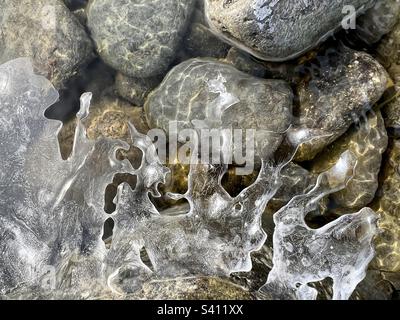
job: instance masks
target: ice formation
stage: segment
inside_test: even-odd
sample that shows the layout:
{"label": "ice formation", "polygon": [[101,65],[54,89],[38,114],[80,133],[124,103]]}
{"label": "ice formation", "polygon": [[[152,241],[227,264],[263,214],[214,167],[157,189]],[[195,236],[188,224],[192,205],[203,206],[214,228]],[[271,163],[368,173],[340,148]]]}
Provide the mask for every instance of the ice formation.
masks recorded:
{"label": "ice formation", "polygon": [[[57,139],[61,124],[44,118],[44,111],[58,99],[58,93],[46,79],[35,75],[28,59],[22,58],[0,65],[0,295],[4,298],[98,298],[129,294],[138,290],[146,280],[205,275],[227,276],[233,272],[248,271],[252,268],[250,253],[261,248],[267,236],[261,226],[261,218],[267,204],[281,185],[280,172],[288,159],[274,163],[268,159],[262,159],[262,166],[257,180],[235,197],[231,197],[220,184],[227,168],[223,165],[192,164],[187,194],[170,196],[176,198],[186,198],[190,205],[189,213],[174,215],[160,214],[149,199],[149,193],[158,196],[158,184],[163,183],[168,171],[160,162],[150,138],[137,132],[130,124],[132,144],[143,152],[141,167],[134,169],[128,160],[116,160],[116,149],[128,149],[130,144],[117,140],[108,139],[88,140],[82,120],[88,115],[91,95],[83,94],[72,154],[67,160],[62,160]],[[346,183],[349,171],[353,166],[351,154],[346,153],[332,170],[321,175],[315,188],[305,195],[297,196],[275,215],[276,228],[274,236],[274,267],[263,290],[297,292],[297,298],[315,298],[315,291],[306,284],[331,276],[334,281],[335,298],[348,298],[357,283],[362,280],[367,266],[373,254],[371,239],[376,232],[374,212],[366,208],[357,214],[345,216],[318,230],[309,229],[303,219],[323,196],[340,188]],[[115,199],[116,211],[109,216],[104,210],[104,191],[117,173],[128,173],[136,176],[137,183],[133,190],[127,183],[120,185]],[[102,240],[104,222],[111,217],[115,223],[110,249]],[[143,262],[143,252],[147,253],[150,263]]]}
{"label": "ice formation", "polygon": [[305,221],[306,214],[318,209],[318,202],[326,195],[343,189],[352,176],[351,172],[355,166],[355,157],[346,150],[333,168],[319,176],[316,186],[306,194],[294,197],[289,203],[274,215],[275,228],[273,239],[274,249],[273,268],[269,274],[266,285],[261,288],[261,292],[272,294],[273,298],[278,298],[294,296],[298,299],[316,299],[318,291],[313,288],[309,287],[308,283],[317,282],[329,277],[333,280],[333,299],[348,299],[359,282],[365,277],[367,267],[374,256],[374,250],[372,246],[372,239],[377,233],[377,217],[373,210],[366,208],[355,214],[344,215],[321,228],[315,230],[310,228]]}
{"label": "ice formation", "polygon": [[116,161],[115,150],[130,147],[125,143],[105,139],[93,141],[87,139],[85,129],[81,121],[89,113],[90,94],[83,95],[81,109],[77,116],[78,120],[73,151],[69,159],[63,162],[60,154],[57,135],[62,123],[47,120],[44,116],[44,111],[58,99],[58,93],[46,78],[34,75],[30,60],[23,58],[6,63],[0,67],[1,82],[0,105],[1,176],[0,199],[0,288],[2,295],[18,289],[26,290],[49,285],[60,290],[75,288],[78,292],[92,285],[93,279],[101,279],[102,263],[106,254],[105,245],[101,238],[104,222],[107,218],[104,208],[104,191],[107,185],[111,183],[115,173],[131,171],[129,162]]}

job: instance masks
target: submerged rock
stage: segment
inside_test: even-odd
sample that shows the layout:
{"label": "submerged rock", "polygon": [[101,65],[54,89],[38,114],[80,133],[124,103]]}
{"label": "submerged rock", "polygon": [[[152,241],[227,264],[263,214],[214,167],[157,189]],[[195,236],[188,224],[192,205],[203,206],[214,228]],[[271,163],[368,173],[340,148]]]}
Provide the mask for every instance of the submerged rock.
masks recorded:
{"label": "submerged rock", "polygon": [[347,129],[379,100],[387,87],[388,75],[384,68],[368,54],[351,50],[346,48],[339,49],[329,49],[315,60],[300,67],[297,72],[303,73],[303,80],[297,86],[298,99],[294,114],[298,117],[296,126],[291,133],[293,142],[298,142],[305,138],[313,139],[301,144],[296,160],[301,161],[313,159],[323,148],[331,143],[347,131]]}
{"label": "submerged rock", "polygon": [[0,0],[0,26],[1,30],[0,37],[0,63],[20,57],[31,57],[35,67],[40,74],[46,77],[57,87],[61,87],[63,83],[77,73],[77,71],[91,59],[93,47],[90,39],[77,19],[60,0],[40,0],[36,1],[26,0],[17,1],[11,0]]}
{"label": "submerged rock", "polygon": [[377,53],[379,61],[388,69],[396,65],[400,65],[400,20],[394,27],[390,33],[383,37],[377,48]]}
{"label": "submerged rock", "polygon": [[394,82],[393,90],[386,97],[388,102],[383,109],[383,113],[386,125],[391,133],[396,137],[400,137],[400,61],[400,21],[390,33],[383,38],[378,47],[377,50],[379,61],[385,66]]}
{"label": "submerged rock", "polygon": [[131,1],[123,0],[91,0],[87,9],[88,21],[88,27],[97,46],[97,51],[104,61],[117,70],[131,77],[149,77],[159,75],[165,72],[174,59],[181,40],[185,32],[194,4],[195,0],[135,0]]}
{"label": "submerged rock", "polygon": [[[83,122],[87,131],[88,138],[93,139],[97,139],[101,137],[120,139],[126,142],[130,143],[130,137],[128,125],[130,121],[140,133],[145,133],[149,130],[145,118],[142,108],[134,107],[128,103],[120,99],[109,96],[104,97],[95,101],[91,107],[91,112],[87,118]],[[61,153],[64,159],[68,157],[72,149],[76,124],[76,119],[72,119],[64,125],[59,134],[59,140],[61,148]],[[138,158],[140,158],[140,154],[137,154]]]}
{"label": "submerged rock", "polygon": [[394,65],[387,69],[394,82],[392,87],[385,95],[385,101],[382,110],[385,122],[386,127],[390,135],[396,138],[400,138],[400,65]]}
{"label": "submerged rock", "polygon": [[267,76],[267,71],[265,67],[261,64],[254,60],[251,55],[241,51],[236,48],[232,47],[228,52],[225,58],[225,62],[231,63],[236,68],[241,71],[257,77],[263,78]]}
{"label": "submerged rock", "polygon": [[126,76],[122,73],[118,73],[115,80],[115,86],[118,94],[123,98],[127,100],[136,106],[143,106],[148,94],[158,85],[161,81],[160,77],[140,78],[134,78]]}
{"label": "submerged rock", "polygon": [[327,170],[334,165],[345,150],[349,151],[357,158],[357,163],[355,167],[350,180],[344,189],[329,196],[334,202],[336,207],[354,210],[358,210],[368,205],[374,198],[378,185],[378,175],[380,170],[382,159],[382,154],[386,149],[388,141],[387,135],[383,119],[379,111],[377,112],[368,114],[367,118],[358,125],[350,129],[347,133],[324,150],[318,158],[314,159],[311,167],[311,171],[318,174]]}
{"label": "submerged rock", "polygon": [[400,172],[399,168],[400,160],[400,140],[390,141],[386,160],[382,170],[382,184],[377,194],[377,197],[372,206],[380,216],[379,225],[382,232],[376,239],[376,257],[372,265],[379,270],[391,272],[400,272],[400,202],[398,193],[400,189]]}
{"label": "submerged rock", "polygon": [[183,45],[187,53],[192,57],[209,57],[220,58],[224,57],[229,50],[230,46],[215,36],[207,26],[204,16],[204,14],[200,9],[196,9],[192,19],[192,22],[184,39]]}
{"label": "submerged rock", "polygon": [[356,33],[358,37],[368,44],[373,44],[379,41],[383,36],[391,31],[397,22],[399,18],[400,10],[400,0],[378,0],[375,5],[371,9],[367,10],[365,14],[358,18],[357,22]]}
{"label": "submerged rock", "polygon": [[256,130],[255,138],[259,149],[269,154],[277,148],[282,140],[281,133],[287,129],[291,122],[292,92],[288,84],[280,80],[269,80],[258,78],[242,73],[230,65],[211,59],[193,59],[185,62],[172,69],[158,88],[150,94],[144,106],[149,125],[153,128],[158,127],[168,132],[170,121],[178,121],[178,131],[184,128],[196,128],[197,124],[204,125],[215,123],[218,128],[251,129]]}
{"label": "submerged rock", "polygon": [[247,51],[253,55],[263,60],[280,61],[288,60],[296,57],[318,45],[340,27],[342,22],[346,15],[343,11],[346,5],[354,6],[356,10],[361,11],[375,2],[371,0],[333,1],[322,0],[316,1],[301,1],[285,0],[281,1],[247,0],[232,1],[220,0],[205,0],[205,10],[207,18],[212,29],[227,41]]}

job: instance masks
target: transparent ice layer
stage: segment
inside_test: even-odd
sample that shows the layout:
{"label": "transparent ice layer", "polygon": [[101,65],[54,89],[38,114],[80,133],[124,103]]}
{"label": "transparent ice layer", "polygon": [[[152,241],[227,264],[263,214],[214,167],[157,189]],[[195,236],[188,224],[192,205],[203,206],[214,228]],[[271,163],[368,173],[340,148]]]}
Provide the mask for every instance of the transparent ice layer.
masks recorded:
{"label": "transparent ice layer", "polygon": [[[103,138],[89,141],[82,120],[88,116],[91,96],[88,92],[82,96],[72,155],[66,160],[62,160],[57,139],[61,124],[44,118],[44,111],[58,99],[58,93],[46,78],[35,75],[29,60],[22,58],[0,65],[0,293],[2,298],[64,298],[85,299],[127,297],[138,290],[146,281],[192,276],[227,276],[233,272],[248,271],[252,268],[250,253],[261,248],[267,238],[260,221],[266,206],[281,185],[280,172],[288,162],[288,155],[283,155],[280,162],[263,158],[258,179],[236,197],[231,197],[220,184],[227,168],[222,165],[193,164],[190,171],[188,192],[183,195],[169,195],[175,199],[186,198],[191,207],[187,214],[168,215],[159,213],[150,200],[149,195],[159,196],[158,185],[164,181],[169,170],[160,163],[155,147],[149,137],[140,133],[130,124],[131,143]],[[334,298],[346,299],[365,274],[365,270],[374,253],[370,240],[376,233],[376,216],[372,210],[364,209],[356,214],[344,216],[320,229],[312,230],[304,222],[305,215],[314,209],[321,198],[344,187],[355,165],[352,153],[343,154],[334,168],[320,175],[317,185],[307,194],[296,196],[275,215],[274,252],[274,266],[262,291],[274,297],[314,299],[317,293],[306,284],[329,277],[334,279]],[[128,173],[137,177],[134,190],[127,184],[120,185],[115,199],[116,211],[110,215],[104,211],[106,189],[117,173]],[[116,160],[117,149],[129,150],[130,145],[140,149],[143,155],[141,166],[135,170],[128,160]],[[115,222],[110,248],[102,240],[104,224],[110,216]]]}

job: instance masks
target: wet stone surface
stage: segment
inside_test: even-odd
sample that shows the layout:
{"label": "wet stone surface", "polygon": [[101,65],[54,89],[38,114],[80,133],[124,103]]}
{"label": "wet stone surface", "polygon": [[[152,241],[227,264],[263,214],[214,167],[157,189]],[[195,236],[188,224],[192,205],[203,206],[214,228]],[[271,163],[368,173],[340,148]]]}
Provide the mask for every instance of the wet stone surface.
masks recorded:
{"label": "wet stone surface", "polygon": [[352,173],[352,177],[345,189],[331,195],[331,199],[335,202],[335,210],[342,208],[346,213],[349,209],[354,210],[358,210],[368,205],[374,199],[375,193],[378,187],[378,175],[380,171],[383,153],[386,149],[388,140],[383,119],[379,111],[375,113],[369,113],[359,124],[352,128],[344,135],[323,151],[320,156],[313,160],[311,171],[315,173],[320,173],[325,171],[335,164],[337,160],[344,151],[349,150],[357,157],[357,163]]}
{"label": "wet stone surface", "polygon": [[122,73],[118,73],[116,77],[115,84],[116,90],[119,95],[123,98],[127,100],[136,106],[143,106],[146,99],[149,93],[159,85],[162,80],[162,77],[138,78],[134,78],[126,76]]}
{"label": "wet stone surface", "polygon": [[400,216],[398,191],[400,187],[400,174],[399,170],[400,158],[400,140],[391,140],[388,149],[382,170],[382,183],[377,193],[377,197],[372,206],[380,216],[379,226],[382,232],[376,239],[376,258],[372,265],[379,270],[391,272],[400,272]]}
{"label": "wet stone surface", "polygon": [[300,141],[305,137],[312,138],[312,140],[301,145],[295,160],[300,161],[311,160],[326,146],[334,141],[348,130],[351,125],[371,109],[382,96],[387,87],[388,75],[384,68],[368,54],[351,50],[346,48],[338,49],[329,49],[315,60],[297,69],[305,74],[302,81],[296,87],[298,98],[294,111],[296,122],[292,135],[293,141]]}
{"label": "wet stone surface", "polygon": [[97,51],[104,61],[119,71],[131,77],[148,77],[155,76],[165,73],[175,57],[181,40],[185,33],[194,7],[194,0],[135,0],[131,1],[123,0],[91,0],[87,10],[89,28],[97,47]]}
{"label": "wet stone surface", "polygon": [[[297,0],[0,0],[0,146],[5,150],[0,177],[0,233],[0,299],[231,299],[326,299],[383,300],[400,298],[400,0],[303,1]],[[180,129],[209,129],[213,128],[256,129],[256,161],[253,172],[237,176],[238,165],[186,165],[169,155],[165,165],[158,159],[147,133],[150,128],[161,128],[175,139],[171,121]],[[56,270],[54,291],[42,287],[43,274],[32,278],[32,269],[43,266]],[[341,30],[347,4],[357,9],[356,30]],[[31,57],[34,71],[28,59],[11,60],[23,56]],[[89,113],[90,95],[83,92],[94,93]],[[52,122],[48,118],[62,120],[64,124]]]}
{"label": "wet stone surface", "polygon": [[235,45],[264,60],[279,61],[288,60],[297,57],[311,49],[324,40],[340,27],[342,21],[345,16],[342,12],[344,5],[352,5],[357,10],[371,5],[374,1],[366,0],[338,1],[331,2],[327,0],[317,1],[294,1],[290,0],[278,1],[246,0],[232,1],[221,0],[205,0],[206,15],[212,29],[223,38]]}
{"label": "wet stone surface", "polygon": [[178,121],[178,131],[187,128],[194,128],[199,125],[207,125],[211,127],[215,121],[218,127],[227,128],[256,129],[256,140],[259,151],[271,154],[279,145],[282,139],[281,134],[291,125],[292,92],[290,88],[284,81],[276,80],[268,80],[254,77],[241,72],[230,65],[211,59],[191,59],[179,65],[172,69],[158,88],[150,94],[144,107],[149,124],[152,128],[160,128],[168,132],[170,121]]}
{"label": "wet stone surface", "polygon": [[19,57],[31,57],[38,72],[48,78],[58,89],[93,58],[93,45],[84,28],[77,19],[60,0],[40,0],[36,1],[24,0],[19,1],[9,0],[0,0],[0,10],[0,64]]}

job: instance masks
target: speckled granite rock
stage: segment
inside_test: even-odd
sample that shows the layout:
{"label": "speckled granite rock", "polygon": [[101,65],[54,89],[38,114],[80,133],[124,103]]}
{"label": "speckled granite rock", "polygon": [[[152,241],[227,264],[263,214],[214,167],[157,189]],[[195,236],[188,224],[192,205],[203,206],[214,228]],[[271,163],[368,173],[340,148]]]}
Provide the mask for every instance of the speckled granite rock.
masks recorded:
{"label": "speckled granite rock", "polygon": [[287,129],[291,122],[292,92],[289,86],[283,81],[261,79],[242,73],[230,65],[211,59],[191,59],[177,66],[169,72],[160,86],[149,95],[144,107],[150,127],[157,127],[168,131],[170,121],[179,120],[178,130],[185,128],[194,128],[193,120],[202,121],[221,121],[220,127],[230,127],[242,129],[256,129],[256,141],[260,152],[272,153],[278,147],[282,139],[281,133]]}
{"label": "speckled granite rock", "polygon": [[46,77],[58,88],[68,79],[75,75],[78,70],[92,58],[92,43],[82,26],[61,0],[39,0],[35,1],[27,0],[16,1],[12,0],[0,0],[0,26],[1,30],[0,37],[0,63],[20,57],[31,57],[38,72]]}
{"label": "speckled granite rock", "polygon": [[338,208],[344,208],[345,214],[352,210],[359,210],[369,204],[374,198],[378,185],[378,175],[380,170],[382,159],[382,154],[386,149],[388,141],[387,135],[383,119],[379,111],[375,113],[369,113],[366,119],[362,120],[361,124],[352,128],[344,135],[323,151],[320,156],[315,159],[312,164],[311,171],[317,174],[328,170],[337,162],[343,152],[349,150],[358,159],[351,179],[348,183],[345,189],[331,195],[330,198],[334,200],[335,204],[335,211],[337,212]]}
{"label": "speckled granite rock", "polygon": [[346,132],[353,122],[371,108],[381,97],[387,87],[389,78],[384,68],[368,54],[351,50],[346,48],[329,49],[315,60],[302,66],[298,71],[303,73],[303,81],[297,85],[298,100],[294,113],[298,118],[296,126],[291,133],[293,141],[301,141],[305,137],[314,139],[301,145],[295,160],[301,161],[313,159],[321,150]]}
{"label": "speckled granite rock", "polygon": [[162,80],[160,77],[140,78],[134,78],[126,76],[122,73],[118,73],[115,80],[115,87],[119,95],[123,98],[127,100],[136,106],[143,106],[148,94],[155,88],[159,85]]}
{"label": "speckled granite rock", "polygon": [[400,0],[378,0],[375,5],[371,9],[367,10],[365,14],[359,17],[357,21],[357,27],[355,31],[358,37],[368,44],[373,44],[379,41],[383,36],[391,31],[397,22],[399,18],[400,10]]}
{"label": "speckled granite rock", "polygon": [[371,266],[383,271],[394,272],[400,272],[400,199],[399,195],[400,185],[400,140],[390,141],[388,150],[382,171],[382,184],[377,194],[377,197],[372,207],[380,216],[379,226],[383,232],[376,238],[376,257]]}
{"label": "speckled granite rock", "polygon": [[149,77],[158,75],[166,72],[170,64],[174,60],[178,47],[186,29],[194,4],[194,0],[91,0],[87,8],[88,24],[97,47],[98,52],[105,62],[119,71],[131,77]]}
{"label": "speckled granite rock", "polygon": [[298,56],[319,44],[340,27],[342,21],[345,16],[342,12],[344,5],[353,5],[359,12],[364,6],[368,7],[373,4],[373,0],[331,1],[324,0],[314,1],[285,0],[281,1],[247,0],[230,1],[222,0],[205,0],[205,7],[206,15],[212,29],[226,40],[256,56],[263,60],[280,61],[288,60]]}

